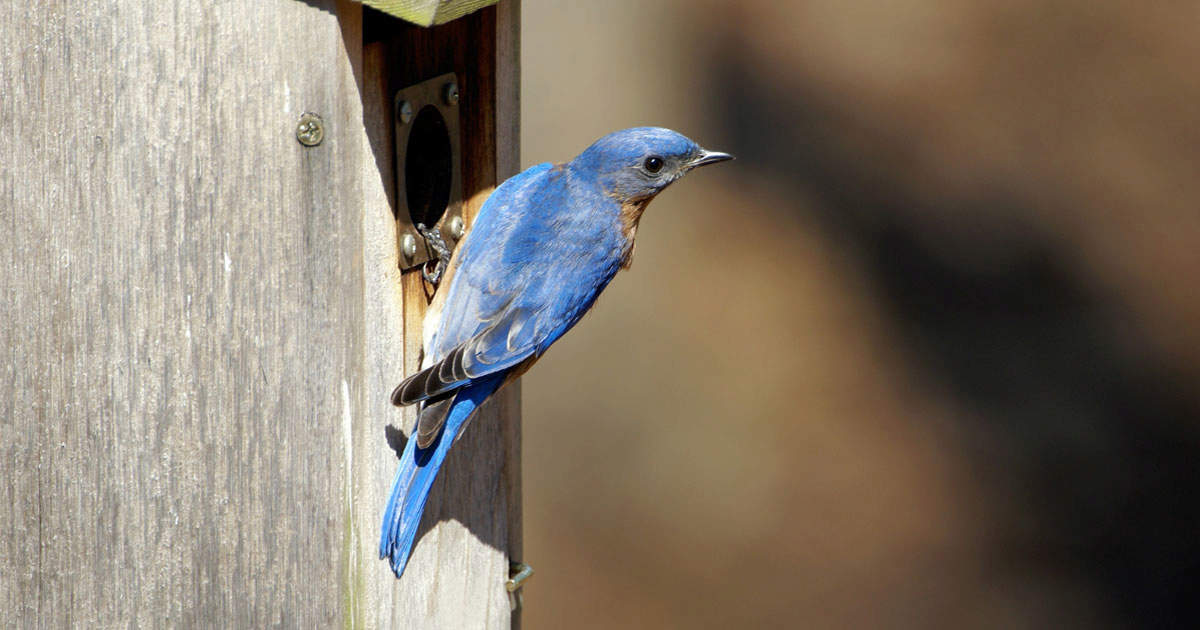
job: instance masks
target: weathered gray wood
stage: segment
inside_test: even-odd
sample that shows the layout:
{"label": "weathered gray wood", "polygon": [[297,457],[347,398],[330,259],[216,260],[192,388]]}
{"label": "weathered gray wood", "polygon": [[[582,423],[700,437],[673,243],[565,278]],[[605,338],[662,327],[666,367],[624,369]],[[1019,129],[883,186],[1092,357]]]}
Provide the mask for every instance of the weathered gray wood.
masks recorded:
{"label": "weathered gray wood", "polygon": [[[339,167],[363,160],[356,138],[358,99],[333,7],[277,0],[259,3],[5,3],[0,21],[4,177],[0,195],[6,259],[0,272],[5,325],[1,344],[8,354],[0,398],[4,405],[3,465],[17,500],[4,506],[1,610],[17,612],[16,621],[54,627],[199,625],[219,620],[241,627],[279,623],[298,628],[340,623],[346,476],[342,423],[362,417],[361,193],[358,178]],[[297,144],[292,129],[304,109],[324,114],[328,123],[325,143],[309,150]]]}
{"label": "weathered gray wood", "polygon": [[[503,627],[509,620],[501,567],[511,536],[503,509],[489,523],[440,522],[419,544],[412,568],[424,566],[434,549],[451,546],[434,573],[399,584],[376,556],[379,519],[397,461],[383,434],[386,424],[406,425],[386,397],[405,367],[404,308],[386,187],[391,174],[368,136],[373,104],[364,96],[360,6],[349,2],[166,3],[135,1],[0,5],[0,163],[0,343],[4,356],[0,395],[0,618],[6,626],[237,627],[392,627],[452,618],[459,627]],[[304,110],[325,117],[325,141],[312,149],[296,143],[293,128]],[[511,482],[498,490],[461,476],[478,514],[492,501],[510,504]],[[464,567],[487,566],[487,579],[476,573],[456,594],[449,586]],[[449,464],[468,474],[467,450]],[[498,542],[476,533],[486,528],[505,536]],[[437,582],[432,592],[413,585]]]}
{"label": "weathered gray wood", "polygon": [[[499,5],[497,13],[496,94],[496,181],[501,182],[520,171],[520,4],[518,0],[506,0]],[[524,561],[523,534],[521,448],[521,410],[520,385],[519,381],[505,390],[496,402],[497,420],[501,423],[505,453],[505,489],[508,529],[507,549],[509,558],[515,561]],[[521,626],[520,608],[514,611],[511,623],[515,629]]]}
{"label": "weathered gray wood", "polygon": [[[504,582],[507,577],[510,550],[520,543],[520,497],[518,416],[520,399],[515,384],[479,411],[453,449],[432,491],[415,547],[403,579],[391,581],[383,592],[368,591],[369,603],[391,627],[453,628],[509,628],[513,622]],[[515,2],[507,2],[434,30],[402,28],[394,40],[369,44],[364,48],[364,113],[380,173],[391,173],[393,156],[387,135],[392,126],[391,99],[400,82],[435,76],[452,67],[459,72],[463,128],[482,135],[464,149],[464,214],[469,227],[483,202],[499,180],[515,170],[517,110],[515,104],[518,23]],[[390,391],[400,373],[413,373],[419,365],[422,323],[429,295],[418,268],[401,275],[395,244],[395,225],[388,204],[371,202],[367,263],[368,296],[382,297],[367,303],[368,359],[373,387]],[[410,409],[401,416],[384,397],[368,400],[373,415],[391,419],[394,427],[408,434],[415,420]],[[377,537],[379,512],[390,486],[379,486],[377,497],[362,505],[355,518],[370,520],[362,535]],[[465,39],[484,47],[470,62],[461,64]],[[386,564],[372,559],[362,571],[371,576],[387,573]],[[498,91],[494,72],[504,72],[510,83]],[[395,196],[394,181],[386,179],[381,197]],[[384,453],[389,472],[397,465],[394,452]],[[402,286],[403,298],[384,292],[383,287]],[[498,29],[505,29],[505,50],[497,49]],[[371,439],[382,440],[383,425],[375,424]],[[396,62],[410,65],[401,78],[396,78]],[[416,50],[422,50],[429,58],[413,59]],[[400,339],[397,325],[402,321],[405,333]]]}

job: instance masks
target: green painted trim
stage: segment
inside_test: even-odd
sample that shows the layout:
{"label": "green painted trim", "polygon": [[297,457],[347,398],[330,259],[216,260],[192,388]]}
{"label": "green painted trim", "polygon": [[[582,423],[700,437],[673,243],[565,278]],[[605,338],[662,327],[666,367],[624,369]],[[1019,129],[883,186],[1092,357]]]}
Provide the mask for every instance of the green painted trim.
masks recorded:
{"label": "green painted trim", "polygon": [[499,0],[360,0],[363,4],[421,26],[428,26],[445,23],[495,3]]}

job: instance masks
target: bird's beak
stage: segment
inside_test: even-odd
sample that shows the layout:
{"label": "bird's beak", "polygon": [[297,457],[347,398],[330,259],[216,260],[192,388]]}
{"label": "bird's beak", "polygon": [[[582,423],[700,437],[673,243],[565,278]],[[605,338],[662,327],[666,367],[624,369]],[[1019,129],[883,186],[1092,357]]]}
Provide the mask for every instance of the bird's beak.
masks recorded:
{"label": "bird's beak", "polygon": [[699,156],[691,162],[688,168],[693,169],[698,167],[725,161],[734,159],[733,155],[727,153],[712,151],[702,150]]}

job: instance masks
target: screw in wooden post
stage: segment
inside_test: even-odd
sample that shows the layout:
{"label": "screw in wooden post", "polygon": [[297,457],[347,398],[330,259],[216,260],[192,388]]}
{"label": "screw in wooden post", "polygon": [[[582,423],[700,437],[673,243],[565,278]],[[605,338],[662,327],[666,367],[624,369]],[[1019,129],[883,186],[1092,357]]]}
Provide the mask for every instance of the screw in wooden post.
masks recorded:
{"label": "screw in wooden post", "polygon": [[296,128],[296,138],[303,145],[309,147],[317,146],[322,142],[324,135],[323,121],[319,115],[311,112],[305,112],[301,117]]}

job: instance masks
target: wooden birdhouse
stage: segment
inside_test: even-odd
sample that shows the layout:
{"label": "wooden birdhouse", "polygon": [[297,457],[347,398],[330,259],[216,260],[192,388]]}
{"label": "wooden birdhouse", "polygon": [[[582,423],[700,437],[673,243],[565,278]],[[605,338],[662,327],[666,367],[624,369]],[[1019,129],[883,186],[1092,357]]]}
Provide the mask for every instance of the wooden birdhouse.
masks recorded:
{"label": "wooden birdhouse", "polygon": [[510,627],[518,618],[505,582],[520,551],[519,393],[511,388],[474,418],[435,485],[407,572],[400,581],[377,556],[381,514],[412,416],[389,404],[390,389],[420,363],[422,316],[435,288],[421,274],[435,252],[417,225],[436,228],[453,249],[493,187],[518,170],[518,3],[369,1],[381,11],[347,0],[276,0],[212,4],[125,0],[99,3],[31,3],[5,9],[0,25],[0,222],[4,225],[0,344],[7,352],[0,384],[0,439],[8,509],[0,512],[0,604],[14,627]]}

